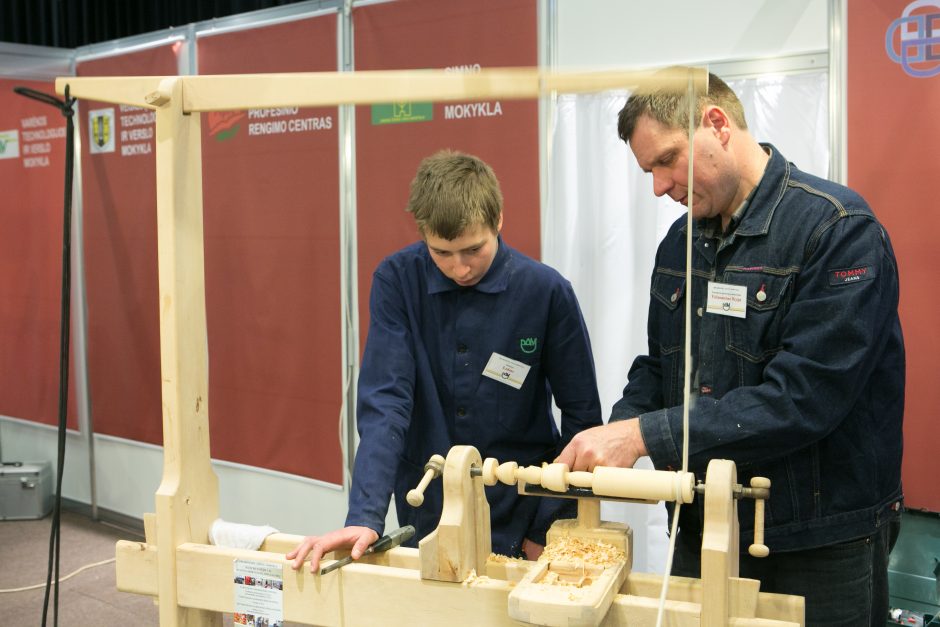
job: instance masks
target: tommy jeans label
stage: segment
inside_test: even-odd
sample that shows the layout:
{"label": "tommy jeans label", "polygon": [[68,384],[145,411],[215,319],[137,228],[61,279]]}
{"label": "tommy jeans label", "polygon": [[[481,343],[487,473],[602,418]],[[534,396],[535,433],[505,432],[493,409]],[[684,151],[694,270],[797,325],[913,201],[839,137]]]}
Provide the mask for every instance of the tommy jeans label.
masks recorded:
{"label": "tommy jeans label", "polygon": [[874,279],[876,276],[876,272],[874,266],[862,266],[852,268],[829,270],[829,285],[834,286],[848,284]]}

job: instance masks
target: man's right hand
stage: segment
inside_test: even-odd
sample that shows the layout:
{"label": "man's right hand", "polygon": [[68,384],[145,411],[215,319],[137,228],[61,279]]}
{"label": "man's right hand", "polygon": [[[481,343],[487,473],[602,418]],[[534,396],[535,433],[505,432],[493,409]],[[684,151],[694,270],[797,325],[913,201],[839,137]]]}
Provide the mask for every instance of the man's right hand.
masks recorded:
{"label": "man's right hand", "polygon": [[607,466],[632,468],[640,457],[648,455],[637,417],[632,419],[615,422],[581,431],[574,436],[571,441],[554,461],[567,464],[571,471],[593,471],[596,466]]}
{"label": "man's right hand", "polygon": [[357,526],[352,526],[330,532],[322,536],[308,536],[292,551],[286,554],[286,559],[293,560],[291,565],[294,570],[300,569],[305,559],[309,556],[310,560],[310,571],[316,574],[319,570],[319,563],[324,554],[338,549],[351,547],[351,556],[355,559],[359,559],[367,548],[379,539],[378,534],[370,528]]}

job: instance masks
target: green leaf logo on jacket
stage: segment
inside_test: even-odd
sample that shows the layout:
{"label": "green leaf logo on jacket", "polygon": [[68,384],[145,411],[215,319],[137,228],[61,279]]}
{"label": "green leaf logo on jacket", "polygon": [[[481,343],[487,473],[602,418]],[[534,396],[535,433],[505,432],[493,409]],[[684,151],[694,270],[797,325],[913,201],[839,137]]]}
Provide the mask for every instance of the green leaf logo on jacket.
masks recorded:
{"label": "green leaf logo on jacket", "polygon": [[538,339],[534,337],[527,338],[520,338],[519,342],[520,348],[523,353],[529,354],[534,353],[537,348]]}

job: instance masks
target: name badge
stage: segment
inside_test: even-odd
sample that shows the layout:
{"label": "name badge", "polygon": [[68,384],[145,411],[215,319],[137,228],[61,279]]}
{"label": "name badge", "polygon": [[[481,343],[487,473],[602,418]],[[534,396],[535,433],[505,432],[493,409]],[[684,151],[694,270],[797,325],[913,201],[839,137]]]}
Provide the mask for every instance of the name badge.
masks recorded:
{"label": "name badge", "polygon": [[746,318],[747,294],[747,287],[743,286],[713,282],[709,281],[706,308],[707,313],[743,318]]}
{"label": "name badge", "polygon": [[487,363],[482,374],[485,376],[510,386],[516,389],[521,388],[531,367],[526,364],[499,354],[494,352]]}

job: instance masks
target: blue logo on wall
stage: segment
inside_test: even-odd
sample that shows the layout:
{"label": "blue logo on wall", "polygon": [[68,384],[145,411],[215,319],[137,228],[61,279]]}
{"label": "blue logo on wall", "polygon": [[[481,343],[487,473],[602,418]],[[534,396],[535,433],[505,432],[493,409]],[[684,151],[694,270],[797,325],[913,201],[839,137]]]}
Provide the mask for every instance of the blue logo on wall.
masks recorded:
{"label": "blue logo on wall", "polygon": [[916,0],[905,7],[901,17],[894,20],[887,29],[885,44],[887,54],[892,61],[899,63],[908,75],[919,78],[927,78],[940,74],[940,4],[935,0]]}

